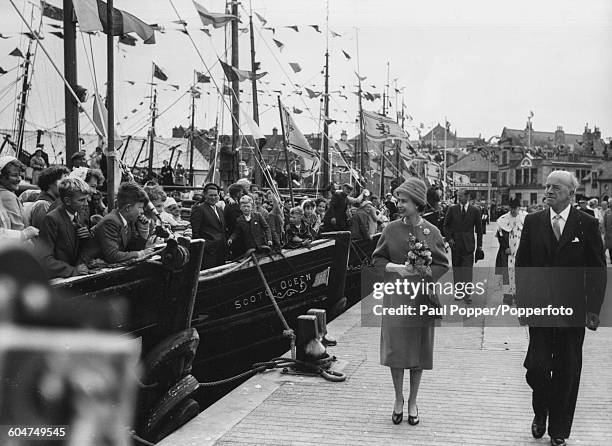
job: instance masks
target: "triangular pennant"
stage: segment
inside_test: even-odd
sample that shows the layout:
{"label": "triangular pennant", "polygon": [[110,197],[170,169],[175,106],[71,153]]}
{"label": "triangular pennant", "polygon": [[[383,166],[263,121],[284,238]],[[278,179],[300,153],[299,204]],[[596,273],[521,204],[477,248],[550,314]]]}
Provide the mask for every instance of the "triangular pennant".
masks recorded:
{"label": "triangular pennant", "polygon": [[293,109],[293,113],[295,114],[299,114],[303,113],[303,111],[295,107],[291,108]]}
{"label": "triangular pennant", "polygon": [[310,99],[315,98],[321,95],[323,93],[319,92],[316,92],[306,87],[305,88],[305,89]]}
{"label": "triangular pennant", "polygon": [[276,29],[272,27],[264,27],[261,29],[272,31],[272,32],[274,36],[275,32]]}
{"label": "triangular pennant", "polygon": [[256,11],[255,14],[260,21],[263,27],[264,26],[267,24],[267,20],[259,14]]}
{"label": "triangular pennant", "polygon": [[2,75],[8,73],[8,72],[1,67],[0,68],[0,75]]}
{"label": "triangular pennant", "polygon": [[63,11],[61,8],[53,6],[42,0],[41,3],[43,11],[42,10],[42,15],[46,17],[50,18],[54,20],[63,21]]}
{"label": "triangular pennant", "polygon": [[168,77],[164,70],[154,63],[154,68],[153,77],[159,79],[163,81],[167,81]]}
{"label": "triangular pennant", "polygon": [[4,39],[8,39],[11,37],[7,36],[6,36],[1,33],[0,34],[0,38]]}
{"label": "triangular pennant", "polygon": [[337,37],[341,37],[341,34],[335,32],[331,30],[330,29],[330,33],[333,35],[331,36],[335,38]]}
{"label": "triangular pennant", "polygon": [[279,51],[281,51],[283,50],[285,45],[281,42],[275,39],[273,39],[273,41],[276,45],[278,47]]}
{"label": "triangular pennant", "polygon": [[316,32],[321,33],[320,28],[319,30],[319,25],[308,25],[313,28]]}
{"label": "triangular pennant", "polygon": [[174,20],[176,21],[172,21],[170,22],[176,24],[186,26],[188,25],[186,21],[182,20]]}
{"label": "triangular pennant", "polygon": [[356,71],[354,72],[356,76],[357,76],[360,81],[363,81],[367,79],[367,76],[360,76]]}
{"label": "triangular pennant", "polygon": [[196,71],[196,83],[209,83],[211,82],[211,78],[203,73]]}
{"label": "triangular pennant", "polygon": [[8,54],[11,56],[12,56],[24,58],[24,56],[22,52],[21,52],[19,48],[16,48]]}
{"label": "triangular pennant", "polygon": [[284,28],[289,28],[295,30],[293,31],[299,32],[299,29],[297,25],[290,25],[288,26],[284,26]]}
{"label": "triangular pennant", "polygon": [[201,31],[202,31],[208,35],[210,37],[212,37],[210,30],[205,28],[202,28]]}
{"label": "triangular pennant", "polygon": [[290,66],[294,72],[294,73],[298,73],[298,72],[302,71],[302,69],[298,63],[292,62],[294,63],[289,63]]}
{"label": "triangular pennant", "polygon": [[50,34],[54,35],[62,39],[64,38],[64,36],[63,32],[59,31],[52,31],[54,32],[50,32]]}
{"label": "triangular pennant", "polygon": [[183,28],[184,29],[176,29],[179,31],[183,33],[184,34],[189,36],[189,34],[188,30]]}
{"label": "triangular pennant", "polygon": [[351,57],[346,51],[342,50],[341,50],[344,55],[347,59],[348,60],[352,59],[351,58]]}
{"label": "triangular pennant", "polygon": [[127,34],[122,34],[124,35],[119,36],[119,43],[130,46],[136,46],[136,43],[137,39]]}

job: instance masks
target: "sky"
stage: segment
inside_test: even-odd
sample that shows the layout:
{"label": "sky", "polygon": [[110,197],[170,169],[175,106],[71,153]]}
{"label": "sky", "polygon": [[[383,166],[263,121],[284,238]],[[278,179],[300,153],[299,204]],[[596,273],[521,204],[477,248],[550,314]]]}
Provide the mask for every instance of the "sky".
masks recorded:
{"label": "sky", "polygon": [[[279,89],[282,102],[303,112],[294,116],[303,133],[319,132],[322,120],[320,98],[309,99],[302,87],[298,95],[291,83],[322,92],[326,40],[326,10],[329,6],[329,29],[342,36],[329,38],[331,92],[330,117],[338,122],[330,127],[330,134],[338,139],[342,130],[355,135],[358,107],[355,70],[367,77],[362,88],[372,93],[383,93],[388,68],[391,88],[389,113],[393,116],[401,109],[402,93],[396,94],[394,87],[403,92],[407,130],[414,140],[421,122],[424,132],[446,118],[459,136],[498,136],[504,127],[524,128],[531,110],[534,130],[553,131],[560,125],[568,133],[582,133],[585,124],[599,126],[604,137],[612,136],[612,24],[612,3],[608,0],[517,0],[511,1],[457,0],[252,0],[252,9],[267,20],[267,26],[276,28],[274,35],[254,16],[257,59],[267,74],[259,85],[260,123],[265,134],[280,126],[276,102]],[[158,109],[163,112],[157,122],[157,135],[169,137],[173,126],[189,126],[190,98],[185,93],[193,81],[193,69],[210,73],[220,87],[225,79],[216,59],[224,57],[225,31],[211,29],[212,38],[203,33],[192,0],[115,0],[115,5],[150,23],[162,23],[166,30],[157,34],[157,45],[118,46],[115,56],[116,116],[121,134],[146,134],[149,112],[151,69],[153,61],[165,69],[170,80],[158,83]],[[61,80],[43,53],[38,51],[27,117],[29,129],[62,129],[63,91]],[[95,83],[103,93],[106,69],[105,35],[92,36],[93,62],[90,51],[90,36],[78,34],[79,83],[93,92]],[[19,60],[7,54],[17,46],[25,53],[28,41],[19,34],[26,29],[9,1],[0,3],[0,32],[9,39],[0,39],[0,66],[6,70],[16,66]],[[204,94],[196,103],[196,127],[211,128],[217,121],[229,132],[230,120],[227,106],[223,106],[214,84],[201,85]],[[16,69],[0,77],[0,128],[13,128]],[[43,20],[43,43],[59,67],[63,67],[62,41],[51,34],[53,20]],[[250,69],[249,35],[240,34],[240,69]],[[218,0],[200,0],[209,11],[222,12],[226,2]],[[242,98],[244,110],[250,112],[251,86],[244,81]],[[13,0],[29,18],[35,3],[30,0]],[[196,46],[171,21],[184,19]],[[240,9],[242,27],[248,25],[248,0],[243,0]],[[382,100],[362,102],[365,110],[382,111]],[[92,127],[82,116],[82,132],[92,132]],[[303,70],[294,74],[288,62],[297,62]],[[280,52],[271,38],[281,41],[285,48]],[[297,24],[299,32],[284,27]],[[320,25],[321,34],[308,26]],[[48,0],[59,7],[60,0]],[[168,84],[180,85],[178,91]],[[86,108],[94,106],[90,98]],[[97,82],[92,77],[95,66]]]}

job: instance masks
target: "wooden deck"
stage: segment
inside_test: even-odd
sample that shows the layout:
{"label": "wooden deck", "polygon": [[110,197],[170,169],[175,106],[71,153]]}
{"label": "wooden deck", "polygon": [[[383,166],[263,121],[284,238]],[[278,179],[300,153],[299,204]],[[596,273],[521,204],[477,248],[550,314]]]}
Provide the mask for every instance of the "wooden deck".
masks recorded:
{"label": "wooden deck", "polygon": [[[330,324],[328,331],[339,339],[338,345],[327,350],[340,359],[335,367],[348,375],[344,383],[332,383],[319,378],[288,376],[272,371],[253,377],[158,445],[165,446],[244,445],[451,445],[549,445],[548,436],[538,441],[531,438],[530,427],[532,416],[530,388],[526,384],[522,365],[528,341],[525,327],[495,327],[445,320],[436,331],[434,370],[424,372],[418,401],[421,423],[413,427],[405,421],[397,426],[392,424],[393,390],[389,369],[379,365],[379,328],[361,327],[360,305],[356,305]],[[581,384],[570,445],[611,445],[612,439],[612,328],[600,328],[596,333],[587,331]],[[497,244],[489,232],[485,239],[486,266],[494,261]],[[489,298],[501,301],[501,292]],[[405,396],[409,384],[406,377]]]}

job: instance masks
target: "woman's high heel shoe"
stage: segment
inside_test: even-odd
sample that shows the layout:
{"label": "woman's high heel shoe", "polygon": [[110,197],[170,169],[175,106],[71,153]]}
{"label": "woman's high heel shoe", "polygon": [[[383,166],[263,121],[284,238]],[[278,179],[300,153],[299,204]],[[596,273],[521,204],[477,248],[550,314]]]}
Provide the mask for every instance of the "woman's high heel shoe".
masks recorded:
{"label": "woman's high heel shoe", "polygon": [[417,407],[417,414],[414,416],[413,416],[409,414],[408,417],[408,423],[413,426],[417,425],[419,423],[418,406]]}
{"label": "woman's high heel shoe", "polygon": [[[396,425],[400,424],[402,422],[403,418],[403,411],[399,413],[397,413],[396,414],[395,409],[392,414],[392,422]],[[403,402],[402,405],[403,407]]]}

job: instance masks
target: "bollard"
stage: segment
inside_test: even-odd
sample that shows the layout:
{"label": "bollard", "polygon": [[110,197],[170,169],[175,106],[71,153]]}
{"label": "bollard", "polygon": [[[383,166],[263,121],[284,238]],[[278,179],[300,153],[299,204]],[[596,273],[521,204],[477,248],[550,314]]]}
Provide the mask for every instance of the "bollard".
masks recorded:
{"label": "bollard", "polygon": [[327,355],[325,347],[319,339],[318,322],[317,317],[313,315],[303,315],[298,317],[298,323],[296,345],[297,346],[296,359],[303,361],[314,363],[323,358]]}
{"label": "bollard", "polygon": [[320,339],[324,346],[333,346],[337,345],[337,341],[332,337],[328,333],[327,329],[326,316],[326,310],[320,309],[311,309],[306,313],[309,315],[313,315],[317,317]]}

